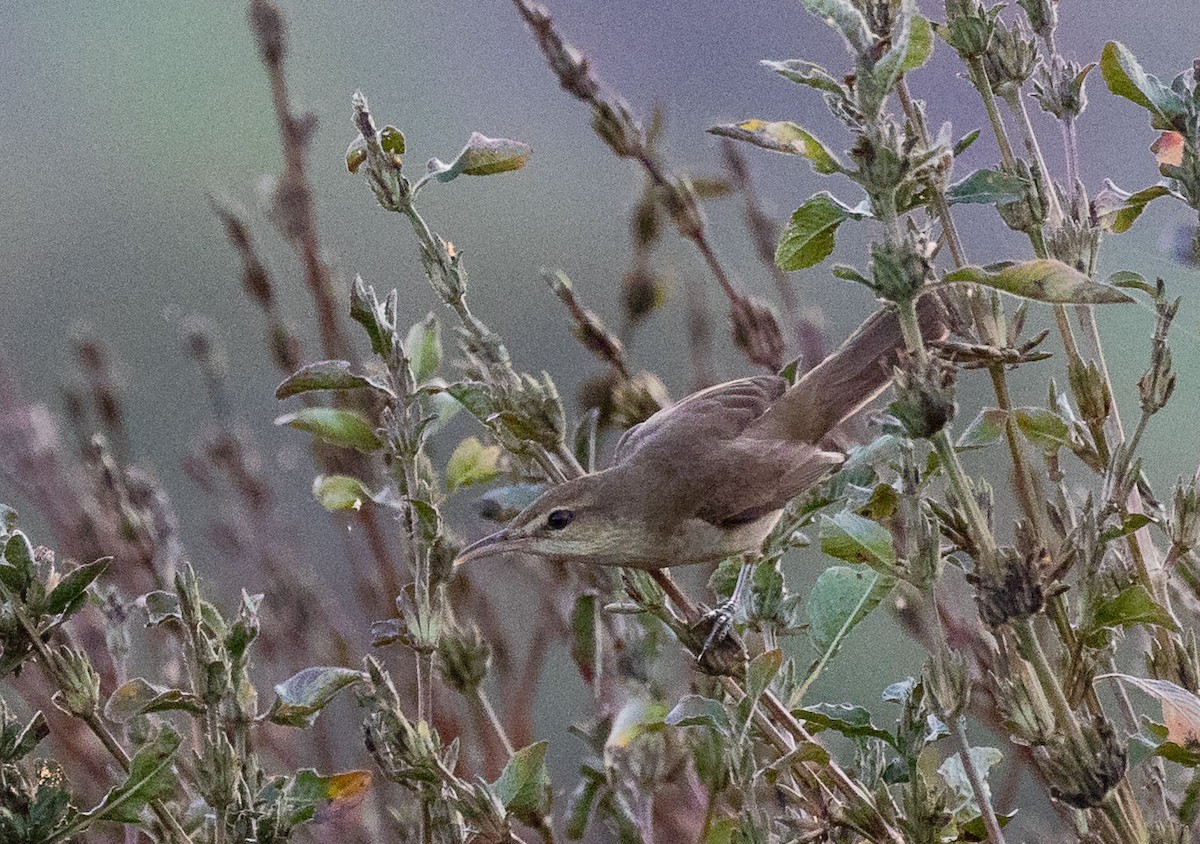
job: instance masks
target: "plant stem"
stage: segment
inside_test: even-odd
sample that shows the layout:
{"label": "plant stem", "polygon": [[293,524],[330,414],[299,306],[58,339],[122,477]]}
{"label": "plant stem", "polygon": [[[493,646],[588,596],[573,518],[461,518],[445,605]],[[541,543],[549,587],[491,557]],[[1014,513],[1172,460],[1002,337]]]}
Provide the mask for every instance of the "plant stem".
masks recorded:
{"label": "plant stem", "polygon": [[1005,839],[986,784],[975,764],[963,723],[963,717],[951,718],[950,730],[952,738],[957,746],[957,750],[981,813],[991,844],[1006,844]]}
{"label": "plant stem", "polygon": [[516,752],[511,740],[497,715],[488,695],[480,687],[476,687],[476,700],[483,711],[492,728],[508,756],[512,757]]}

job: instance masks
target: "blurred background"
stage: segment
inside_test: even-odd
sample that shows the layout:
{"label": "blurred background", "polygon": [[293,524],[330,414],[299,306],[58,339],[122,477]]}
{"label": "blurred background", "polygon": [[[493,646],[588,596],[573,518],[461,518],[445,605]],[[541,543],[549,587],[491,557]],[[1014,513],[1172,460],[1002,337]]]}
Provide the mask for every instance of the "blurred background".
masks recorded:
{"label": "blurred background", "polygon": [[[247,207],[259,248],[273,269],[282,309],[302,337],[316,337],[298,260],[266,218],[268,180],[282,165],[270,94],[240,3],[6,3],[0,13],[0,219],[0,362],[28,399],[61,410],[61,385],[81,377],[69,354],[72,340],[88,330],[105,338],[115,358],[134,453],[171,492],[188,556],[226,602],[241,588],[270,592],[262,572],[232,566],[205,533],[214,506],[181,469],[191,439],[212,416],[200,377],[184,351],[181,325],[200,314],[227,349],[232,403],[264,449],[282,515],[316,578],[336,579],[321,566],[323,550],[338,560],[335,521],[309,495],[314,469],[302,435],[275,429],[277,373],[266,360],[261,314],[240,290],[240,262],[206,200],[214,193]],[[602,369],[569,334],[570,321],[538,276],[544,266],[570,274],[582,299],[617,326],[620,282],[632,259],[627,216],[642,187],[642,174],[612,156],[591,131],[585,109],[561,91],[511,4],[504,0],[285,2],[290,47],[286,68],[294,108],[313,112],[319,122],[309,161],[321,229],[343,307],[355,273],[382,292],[398,287],[402,313],[410,323],[437,309],[408,230],[378,207],[360,179],[347,174],[342,155],[352,138],[350,94],[361,88],[378,120],[404,130],[410,170],[429,157],[452,158],[473,131],[528,142],[535,153],[521,172],[430,187],[420,203],[430,224],[466,254],[474,310],[506,339],[519,369],[551,372],[572,411],[578,386]],[[720,175],[719,143],[706,128],[751,117],[799,122],[839,151],[845,137],[812,93],[760,68],[759,59],[806,58],[842,72],[849,65],[837,35],[790,0],[695,3],[630,0],[556,0],[550,5],[560,29],[642,116],[662,105],[668,118],[662,149],[671,163],[696,176]],[[1081,63],[1097,60],[1105,40],[1123,40],[1151,72],[1168,79],[1192,63],[1200,19],[1194,0],[1066,2],[1060,4],[1062,49]],[[671,234],[654,262],[673,279],[669,302],[640,333],[633,357],[658,372],[676,398],[689,390],[685,287],[711,303],[716,322],[718,376],[731,378],[751,371],[727,338],[725,302],[694,251]],[[1145,113],[1107,93],[1097,72],[1089,82],[1090,104],[1081,121],[1084,179],[1093,195],[1107,177],[1131,192],[1158,180]],[[1198,273],[1173,262],[1168,252],[1186,209],[1166,200],[1153,204],[1129,234],[1105,241],[1104,268],[1161,276],[1185,300],[1172,345],[1179,373],[1200,371],[1197,307],[1190,294]],[[920,669],[919,652],[878,612],[823,678],[818,697],[875,705],[881,687]],[[802,300],[823,312],[826,337],[836,344],[873,306],[863,289],[829,276],[831,262],[865,265],[866,233],[846,226],[831,261],[791,278]],[[1193,416],[1200,386],[1182,379],[1175,400],[1147,433],[1147,471],[1160,488],[1196,469],[1200,438]],[[940,43],[931,62],[909,80],[935,126],[951,120],[955,138],[987,122],[951,51]],[[815,176],[805,161],[745,148],[760,197],[781,223],[813,191],[828,189],[854,205],[856,187]],[[1133,307],[1099,314],[1119,401],[1136,408],[1135,381],[1145,366],[1152,313]],[[739,198],[706,203],[714,243],[745,289],[772,299],[775,291],[746,234]],[[1029,257],[991,209],[976,205],[960,213],[972,261]],[[561,710],[585,699],[564,652],[551,655],[571,681],[539,693],[539,725],[563,732]],[[1021,370],[1019,403],[1044,402],[1048,377],[1062,377],[1056,360]],[[978,373],[960,379],[961,425],[986,401]],[[960,175],[997,159],[987,131],[960,164]],[[38,514],[0,481],[0,498],[22,510],[22,526],[38,537]],[[1057,129],[1035,113],[1052,166],[1059,164]],[[470,518],[473,490],[456,503],[461,531],[485,529]],[[815,556],[793,563],[798,584],[820,571]],[[570,767],[569,739],[551,744],[560,766]],[[449,435],[438,444],[442,462],[458,438]],[[941,8],[923,2],[927,16],[941,18]],[[1035,329],[1049,318],[1034,305]]]}

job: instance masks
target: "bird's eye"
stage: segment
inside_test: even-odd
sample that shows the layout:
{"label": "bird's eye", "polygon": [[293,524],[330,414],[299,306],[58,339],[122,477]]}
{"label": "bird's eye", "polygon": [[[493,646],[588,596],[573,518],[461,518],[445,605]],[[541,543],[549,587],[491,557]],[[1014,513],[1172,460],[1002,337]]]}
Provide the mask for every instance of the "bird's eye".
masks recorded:
{"label": "bird's eye", "polygon": [[571,523],[574,519],[574,515],[573,511],[566,509],[558,509],[551,512],[547,517],[546,526],[552,530],[561,530]]}

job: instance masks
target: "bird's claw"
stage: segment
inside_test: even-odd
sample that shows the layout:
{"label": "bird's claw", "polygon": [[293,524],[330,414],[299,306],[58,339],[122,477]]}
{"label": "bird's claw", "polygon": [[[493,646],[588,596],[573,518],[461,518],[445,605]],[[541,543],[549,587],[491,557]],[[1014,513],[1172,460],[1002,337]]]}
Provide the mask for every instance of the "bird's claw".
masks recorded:
{"label": "bird's claw", "polygon": [[744,662],[746,654],[745,649],[733,630],[733,622],[736,606],[729,602],[724,602],[706,613],[691,627],[698,637],[704,635],[703,644],[698,653],[697,660],[699,667],[707,673],[718,675],[729,675],[737,672]]}

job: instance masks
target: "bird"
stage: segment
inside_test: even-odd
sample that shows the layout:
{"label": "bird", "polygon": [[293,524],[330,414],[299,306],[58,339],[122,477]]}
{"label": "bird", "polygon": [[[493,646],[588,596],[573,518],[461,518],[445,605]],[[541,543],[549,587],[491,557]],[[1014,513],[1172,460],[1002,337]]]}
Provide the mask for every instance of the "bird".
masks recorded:
{"label": "bird", "polygon": [[[610,467],[551,486],[503,528],[464,547],[454,561],[456,567],[483,558],[515,552],[556,561],[652,570],[709,562],[756,551],[778,521],[788,502],[817,484],[846,459],[834,430],[888,388],[905,345],[897,315],[885,308],[872,315],[832,353],[793,383],[776,374],[746,377],[702,389],[661,410],[622,434]],[[924,295],[916,305],[924,339],[939,340],[947,334],[945,309],[935,295]]]}

